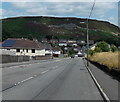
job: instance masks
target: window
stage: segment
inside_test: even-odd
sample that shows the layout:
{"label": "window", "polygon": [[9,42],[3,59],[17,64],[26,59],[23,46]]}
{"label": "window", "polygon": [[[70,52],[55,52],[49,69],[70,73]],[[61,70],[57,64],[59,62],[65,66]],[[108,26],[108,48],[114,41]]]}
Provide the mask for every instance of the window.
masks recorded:
{"label": "window", "polygon": [[35,49],[32,49],[32,53],[35,53]]}
{"label": "window", "polygon": [[6,49],[9,50],[11,49]]}
{"label": "window", "polygon": [[26,49],[27,54],[28,53],[28,49]]}
{"label": "window", "polygon": [[20,52],[20,49],[16,49],[16,52]]}

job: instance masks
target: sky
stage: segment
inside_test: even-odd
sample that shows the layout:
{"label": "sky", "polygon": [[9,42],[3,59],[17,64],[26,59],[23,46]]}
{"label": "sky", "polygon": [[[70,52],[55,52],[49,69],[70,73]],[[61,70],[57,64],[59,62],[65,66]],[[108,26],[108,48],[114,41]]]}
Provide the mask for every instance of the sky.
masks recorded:
{"label": "sky", "polygon": [[[27,2],[29,1],[19,2],[15,0],[12,3],[10,0],[6,0],[1,3],[0,10],[1,13],[0,18],[18,17],[19,16],[44,16],[61,17],[72,17],[83,18],[87,18],[89,16],[91,8],[93,4],[94,3],[89,1],[85,2],[81,1],[79,2],[74,0],[74,3],[72,0],[69,2],[63,2],[66,0],[62,0],[62,2],[58,0],[56,3],[56,1],[48,2],[50,1],[42,2],[43,1],[39,2],[34,0],[34,3],[33,1]],[[113,24],[118,25],[118,2],[113,1],[105,2],[101,2],[97,0],[97,1],[93,10],[91,17],[91,19],[95,19],[100,20],[107,21]]]}

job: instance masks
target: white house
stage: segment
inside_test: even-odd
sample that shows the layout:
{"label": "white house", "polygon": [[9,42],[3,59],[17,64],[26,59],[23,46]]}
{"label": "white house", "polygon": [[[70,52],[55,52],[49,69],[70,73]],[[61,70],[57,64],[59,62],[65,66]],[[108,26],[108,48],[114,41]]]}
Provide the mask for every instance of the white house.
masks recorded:
{"label": "white house", "polygon": [[97,44],[96,42],[95,44],[94,44],[90,46],[90,50],[95,50],[95,48]]}
{"label": "white house", "polygon": [[67,46],[67,43],[63,43],[65,42],[61,43],[63,42],[59,43],[59,46]]}
{"label": "white house", "polygon": [[33,56],[45,56],[45,49],[42,44],[37,41],[29,40],[30,39],[25,39],[21,38],[23,39],[19,38],[10,38],[6,40],[2,43],[2,50],[5,51],[9,51],[7,50],[14,52],[15,52],[16,55],[20,55]]}

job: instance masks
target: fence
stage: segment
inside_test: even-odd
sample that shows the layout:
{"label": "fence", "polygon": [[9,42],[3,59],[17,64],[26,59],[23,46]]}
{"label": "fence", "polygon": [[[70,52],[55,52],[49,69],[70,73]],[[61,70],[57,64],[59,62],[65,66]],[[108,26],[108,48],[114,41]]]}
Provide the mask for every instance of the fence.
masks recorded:
{"label": "fence", "polygon": [[30,59],[30,57],[28,56],[21,56],[7,55],[0,55],[0,60],[1,58],[0,63],[5,63],[16,62],[29,61]]}

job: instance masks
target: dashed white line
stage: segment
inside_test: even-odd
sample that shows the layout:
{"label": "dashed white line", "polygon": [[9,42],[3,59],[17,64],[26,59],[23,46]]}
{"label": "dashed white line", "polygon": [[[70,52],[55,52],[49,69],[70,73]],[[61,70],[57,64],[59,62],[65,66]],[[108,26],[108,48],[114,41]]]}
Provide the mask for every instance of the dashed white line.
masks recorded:
{"label": "dashed white line", "polygon": [[50,70],[47,70],[42,72],[40,73],[43,74],[49,71]]}
{"label": "dashed white line", "polygon": [[29,80],[33,78],[34,77],[30,77],[26,79],[20,82],[22,83]]}

